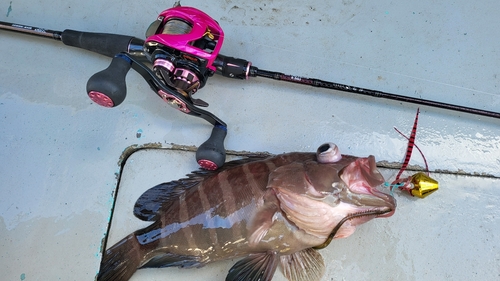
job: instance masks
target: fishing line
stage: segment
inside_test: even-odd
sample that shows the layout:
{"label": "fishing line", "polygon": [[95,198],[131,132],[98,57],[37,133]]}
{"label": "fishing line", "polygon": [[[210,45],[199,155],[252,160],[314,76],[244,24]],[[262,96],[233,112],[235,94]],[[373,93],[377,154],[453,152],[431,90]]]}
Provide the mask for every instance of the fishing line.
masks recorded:
{"label": "fishing line", "polygon": [[192,25],[184,21],[177,19],[172,19],[168,21],[165,24],[161,33],[164,34],[189,34],[192,29]]}
{"label": "fishing line", "polygon": [[387,209],[389,210],[369,210],[347,215],[340,220],[334,228],[324,243],[315,247],[312,248],[317,249],[322,249],[328,246],[331,242],[338,231],[345,222],[352,219],[360,217],[369,216],[377,216],[382,215],[388,213],[392,211],[392,209]]}

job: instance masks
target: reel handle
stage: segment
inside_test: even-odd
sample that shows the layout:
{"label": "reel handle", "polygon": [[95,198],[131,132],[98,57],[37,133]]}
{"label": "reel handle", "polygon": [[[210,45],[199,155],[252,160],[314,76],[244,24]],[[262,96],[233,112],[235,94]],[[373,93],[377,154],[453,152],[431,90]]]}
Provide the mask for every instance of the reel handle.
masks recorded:
{"label": "reel handle", "polygon": [[200,145],[196,153],[196,159],[199,165],[203,168],[209,170],[215,170],[222,166],[225,162],[226,154],[224,146],[224,140],[226,136],[227,132],[227,127],[220,125],[215,125],[212,131],[211,135],[207,141]]}
{"label": "reel handle", "polygon": [[126,76],[131,67],[131,61],[125,56],[118,54],[113,58],[109,67],[91,76],[87,83],[87,91],[89,98],[99,105],[106,107],[114,107],[122,103],[126,96],[127,89],[125,79]]}

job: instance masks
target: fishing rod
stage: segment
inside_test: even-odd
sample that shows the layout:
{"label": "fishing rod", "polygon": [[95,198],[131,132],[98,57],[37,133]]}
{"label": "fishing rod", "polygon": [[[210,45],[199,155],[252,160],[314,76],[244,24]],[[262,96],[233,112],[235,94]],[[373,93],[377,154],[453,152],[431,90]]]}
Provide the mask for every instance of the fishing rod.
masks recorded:
{"label": "fishing rod", "polygon": [[84,32],[72,30],[57,31],[13,23],[0,22],[0,29],[54,39],[67,45],[84,49],[113,58],[110,67],[91,76],[87,84],[87,94],[97,104],[107,107],[115,107],[122,103],[126,96],[126,87],[125,76],[131,68],[138,72],[146,81],[157,95],[170,105],[184,113],[204,119],[214,126],[210,138],[197,149],[196,158],[202,168],[215,170],[225,162],[224,140],[227,133],[227,124],[211,113],[199,108],[209,106],[204,100],[192,98],[194,94],[206,84],[207,79],[216,73],[229,78],[244,79],[251,77],[261,77],[304,85],[341,91],[361,95],[394,100],[500,119],[500,113],[452,104],[400,95],[321,80],[260,69],[247,60],[219,54],[224,38],[223,30],[215,20],[196,8],[176,6],[161,12],[156,20],[148,27],[145,40],[130,36],[116,34]]}

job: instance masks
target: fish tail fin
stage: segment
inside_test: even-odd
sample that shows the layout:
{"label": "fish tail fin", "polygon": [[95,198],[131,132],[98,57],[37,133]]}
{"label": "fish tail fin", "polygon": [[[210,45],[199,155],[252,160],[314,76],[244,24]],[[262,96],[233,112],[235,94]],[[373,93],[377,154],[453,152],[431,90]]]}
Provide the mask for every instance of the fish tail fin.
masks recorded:
{"label": "fish tail fin", "polygon": [[129,280],[130,278],[141,264],[142,254],[141,246],[138,242],[134,234],[130,234],[119,242],[114,245],[105,252],[102,259],[98,276],[96,281],[120,281]]}

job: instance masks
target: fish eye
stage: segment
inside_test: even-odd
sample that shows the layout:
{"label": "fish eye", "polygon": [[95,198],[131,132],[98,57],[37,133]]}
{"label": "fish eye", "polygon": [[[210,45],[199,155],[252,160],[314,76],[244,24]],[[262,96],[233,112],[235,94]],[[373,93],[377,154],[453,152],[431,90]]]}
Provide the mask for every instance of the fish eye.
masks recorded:
{"label": "fish eye", "polygon": [[316,154],[317,156],[317,161],[320,163],[334,163],[338,161],[342,158],[342,156],[337,146],[333,143],[325,143],[318,147]]}
{"label": "fish eye", "polygon": [[330,143],[326,143],[322,145],[317,149],[318,154],[319,153],[322,153],[328,151],[326,150],[330,149],[331,145],[330,147]]}

